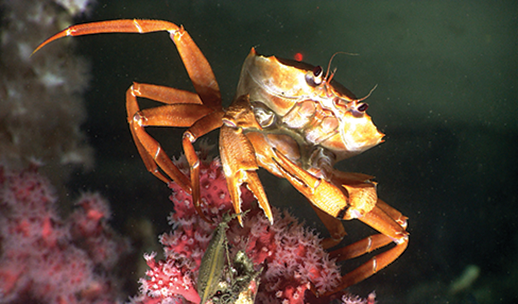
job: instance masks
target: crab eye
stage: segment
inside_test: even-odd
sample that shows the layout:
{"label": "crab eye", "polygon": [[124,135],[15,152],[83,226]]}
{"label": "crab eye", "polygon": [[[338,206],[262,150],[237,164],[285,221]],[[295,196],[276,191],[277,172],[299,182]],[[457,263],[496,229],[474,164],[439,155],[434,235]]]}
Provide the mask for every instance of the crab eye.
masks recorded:
{"label": "crab eye", "polygon": [[314,77],[317,77],[321,76],[322,72],[323,71],[321,66],[317,66],[313,69],[313,73]]}
{"label": "crab eye", "polygon": [[357,110],[359,112],[365,112],[368,108],[368,104],[366,103],[362,103],[358,105]]}
{"label": "crab eye", "polygon": [[322,82],[322,77],[323,71],[321,66],[316,66],[312,71],[308,71],[306,75],[306,81],[308,84],[309,85],[313,87],[320,85]]}

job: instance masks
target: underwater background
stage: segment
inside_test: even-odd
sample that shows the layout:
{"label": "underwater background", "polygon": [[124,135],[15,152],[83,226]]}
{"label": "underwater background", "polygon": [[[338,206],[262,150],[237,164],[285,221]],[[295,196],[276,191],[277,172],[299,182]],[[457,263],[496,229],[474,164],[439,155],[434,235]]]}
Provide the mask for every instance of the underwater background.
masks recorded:
{"label": "underwater background", "polygon": [[[518,3],[514,1],[191,1],[112,1],[96,1],[90,12],[76,19],[75,23],[122,18],[162,19],[184,26],[210,62],[221,88],[224,106],[228,106],[234,96],[242,63],[252,46],[261,54],[292,58],[297,52],[304,55],[303,61],[325,67],[335,52],[347,52],[359,55],[337,55],[331,65],[337,68],[335,78],[358,96],[365,96],[377,84],[373,94],[367,100],[373,121],[386,136],[385,142],[361,155],[340,162],[335,167],[342,171],[359,172],[376,176],[379,196],[409,218],[410,243],[407,251],[391,265],[370,278],[350,288],[352,293],[364,295],[375,289],[380,303],[515,303],[518,299],[518,119]],[[82,55],[90,62],[91,75],[88,89],[84,95],[87,119],[82,128],[95,152],[95,165],[91,171],[76,171],[65,189],[75,189],[100,191],[112,204],[113,224],[122,232],[133,229],[130,219],[145,217],[151,220],[157,233],[167,230],[166,216],[171,211],[170,190],[146,170],[134,145],[126,123],[125,92],[133,81],[163,85],[192,90],[192,86],[173,44],[166,33],[142,34],[109,34],[74,38],[74,47],[63,41],[54,42],[52,48],[69,48],[70,56]],[[261,178],[273,206],[290,208],[299,217],[326,235],[306,199],[286,182],[261,171]],[[149,131],[162,143],[169,156],[181,155],[181,129],[156,128]],[[374,231],[357,221],[344,223],[348,233],[343,244],[363,238]],[[459,291],[452,291],[453,285],[467,272],[473,274],[473,281]],[[217,144],[217,131],[207,136],[209,143]],[[63,190],[67,195],[78,196],[70,190]],[[157,105],[143,101],[143,107]]]}

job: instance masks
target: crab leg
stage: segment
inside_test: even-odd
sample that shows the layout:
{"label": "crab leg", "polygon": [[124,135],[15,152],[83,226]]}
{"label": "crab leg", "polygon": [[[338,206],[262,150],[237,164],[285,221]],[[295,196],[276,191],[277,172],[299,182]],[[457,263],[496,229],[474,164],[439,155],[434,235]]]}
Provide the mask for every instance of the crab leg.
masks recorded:
{"label": "crab leg", "polygon": [[[394,242],[396,246],[371,258],[371,259],[343,277],[340,285],[337,290],[345,288],[363,280],[387,266],[402,254],[408,245],[408,234],[399,222],[406,222],[406,218],[382,201],[381,207],[375,206],[366,213],[356,212],[351,214],[358,214],[357,219],[370,226],[381,233],[370,237],[334,252],[333,256],[343,260],[359,256]],[[299,167],[283,155],[274,150],[276,156],[275,160],[284,171],[285,177],[315,205],[325,211],[330,215],[341,218],[347,208],[355,208],[347,203],[348,199],[336,186],[325,180],[317,178]],[[358,187],[355,183],[362,185],[361,176],[337,174],[336,181],[352,180],[353,184],[345,188],[349,191]],[[366,198],[370,199],[369,191],[363,191],[360,186],[360,194],[355,193],[356,199]],[[369,183],[363,182],[367,187]],[[384,210],[388,211],[388,215]]]}
{"label": "crab leg", "polygon": [[328,249],[338,245],[346,234],[342,221],[328,214],[317,207],[311,203],[310,205],[313,209],[330,234],[330,238],[324,238],[321,244],[324,249]]}
{"label": "crab leg", "polygon": [[376,206],[383,210],[386,213],[393,219],[405,230],[407,226],[407,222],[408,218],[400,213],[399,211],[392,207],[382,200],[378,199]]}
{"label": "crab leg", "polygon": [[[124,19],[89,23],[71,26],[51,37],[38,46],[33,54],[47,44],[57,39],[68,36],[77,36],[104,33],[146,33],[162,31],[167,31],[176,46],[195,89],[198,94],[180,90],[158,86],[136,83],[127,90],[127,106],[128,120],[134,141],[147,169],[158,178],[168,184],[169,179],[158,170],[158,166],[186,191],[193,194],[193,202],[200,215],[204,217],[199,206],[199,161],[192,145],[198,137],[219,127],[222,123],[223,110],[221,106],[221,97],[218,84],[209,63],[190,36],[184,29],[171,22],[156,20]],[[184,133],[183,145],[191,170],[191,181],[179,171],[162,149],[158,142],[143,130],[145,126],[156,126],[193,127]],[[168,104],[161,107],[140,111],[136,97],[144,97]]]}
{"label": "crab leg", "polygon": [[[323,296],[332,294],[338,291],[355,284],[367,278],[376,273],[380,270],[386,267],[401,255],[406,249],[408,245],[408,234],[399,224],[399,229],[394,227],[396,231],[391,231],[387,234],[394,234],[399,237],[395,239],[385,234],[379,234],[373,235],[343,248],[337,250],[330,253],[330,257],[334,258],[338,258],[339,261],[353,258],[373,251],[394,242],[397,245],[386,251],[376,255],[360,266],[342,277],[340,285],[333,291],[323,294]],[[359,220],[378,229],[380,218],[388,216],[381,208],[375,207],[374,209]]]}
{"label": "crab leg", "polygon": [[[346,260],[354,258],[373,251],[384,246],[389,244],[394,241],[396,244],[401,243],[405,243],[408,238],[408,233],[405,231],[401,231],[401,229],[396,228],[400,236],[398,240],[394,240],[394,239],[386,235],[382,234],[378,234],[370,236],[364,239],[340,249],[335,250],[330,253],[330,258],[338,258],[338,261]],[[379,210],[374,210],[373,213],[384,213],[388,215],[385,211],[387,207],[395,211],[400,216],[404,218],[399,212],[390,206],[380,199],[379,198],[376,207]],[[391,216],[395,214],[391,214],[390,217],[395,220],[395,218]],[[401,228],[405,228],[402,225]],[[406,220],[405,223],[406,226]]]}
{"label": "crab leg", "polygon": [[[128,120],[135,143],[148,170],[157,177],[168,184],[169,180],[158,170],[157,165],[172,179],[176,182],[186,191],[192,194],[194,207],[203,219],[209,221],[202,212],[200,206],[199,175],[199,161],[194,149],[193,144],[197,138],[221,126],[224,112],[211,109],[202,104],[197,94],[171,88],[145,84],[134,83],[127,91],[127,102]],[[190,166],[190,181],[173,163],[163,150],[158,142],[143,130],[147,126],[157,126],[190,127],[183,135],[183,147]],[[136,97],[143,97],[166,103],[164,106],[140,110],[137,101]]]}
{"label": "crab leg", "polygon": [[196,91],[199,95],[204,104],[212,108],[221,106],[221,98],[218,84],[209,63],[187,32],[183,28],[171,22],[159,20],[123,19],[119,20],[115,20],[87,23],[72,26],[56,34],[45,41],[36,48],[33,54],[47,44],[62,37],[73,36],[78,36],[103,33],[146,33],[162,31],[167,31],[177,47],[181,57]]}
{"label": "crab leg", "polygon": [[[126,102],[128,121],[134,141],[147,169],[158,178],[166,183],[170,182],[169,178],[173,179],[177,183],[187,192],[191,193],[191,183],[187,177],[181,172],[177,168],[163,150],[158,142],[149,135],[144,129],[145,126],[162,126],[189,127],[197,120],[212,112],[213,110],[203,105],[197,95],[189,92],[171,88],[146,84],[135,83],[126,91]],[[137,97],[142,97],[151,99],[167,104],[159,107],[140,110],[137,101]],[[158,171],[157,164],[169,177],[168,178]],[[181,96],[182,100],[176,97]]]}
{"label": "crab leg", "polygon": [[225,113],[221,110],[219,111],[214,111],[195,122],[183,135],[183,147],[190,169],[190,173],[192,192],[192,197],[194,206],[199,214],[206,220],[207,220],[200,207],[200,179],[199,175],[200,169],[200,162],[194,148],[193,143],[200,137],[222,126],[222,118]]}
{"label": "crab leg", "polygon": [[[341,280],[340,285],[333,290],[320,295],[312,285],[312,291],[318,296],[325,296],[330,295],[355,284],[369,277],[386,267],[401,255],[405,250],[408,244],[407,240],[403,243],[398,245],[387,251],[381,253],[373,257],[369,260],[352,271],[344,275]],[[381,234],[377,234],[340,249],[340,252],[344,252],[345,254],[342,256],[333,252],[330,253],[330,257],[337,257],[341,260],[343,260],[364,254],[387,245],[391,243],[392,240],[386,236]]]}
{"label": "crab leg", "polygon": [[[349,199],[333,184],[323,179],[314,177],[313,175],[302,169],[282,154],[277,152],[274,148],[277,159],[275,159],[284,170],[285,175],[289,182],[303,194],[310,199],[312,203],[334,217],[342,218],[342,214],[348,214],[344,210],[351,208],[358,208],[355,204],[351,206],[347,202]],[[385,208],[391,213],[398,216],[398,220],[406,219],[400,213],[388,208],[386,203],[383,203],[381,208],[374,205],[372,209],[363,214],[360,208],[351,213],[359,220],[365,223],[381,233],[391,238],[397,244],[405,242],[408,238],[408,234],[399,223],[382,209]],[[358,195],[363,198],[365,195]],[[371,195],[367,195],[368,200]],[[347,220],[353,218],[343,218]],[[354,188],[355,186],[346,189]]]}

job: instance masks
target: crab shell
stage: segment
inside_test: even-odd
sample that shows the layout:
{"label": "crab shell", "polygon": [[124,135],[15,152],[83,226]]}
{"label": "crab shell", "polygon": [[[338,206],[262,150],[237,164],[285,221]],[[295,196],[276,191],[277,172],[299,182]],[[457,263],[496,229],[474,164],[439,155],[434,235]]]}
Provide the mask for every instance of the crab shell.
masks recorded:
{"label": "crab shell", "polygon": [[283,59],[273,56],[267,57],[260,55],[252,48],[243,65],[237,91],[237,97],[248,93],[257,118],[262,127],[266,129],[270,128],[291,136],[302,146],[314,147],[318,145],[333,153],[336,161],[353,156],[369,149],[382,142],[383,134],[379,132],[369,116],[360,107],[363,103],[342,85],[332,79],[329,83],[325,78],[320,84],[316,84],[311,80],[315,67],[305,63]]}

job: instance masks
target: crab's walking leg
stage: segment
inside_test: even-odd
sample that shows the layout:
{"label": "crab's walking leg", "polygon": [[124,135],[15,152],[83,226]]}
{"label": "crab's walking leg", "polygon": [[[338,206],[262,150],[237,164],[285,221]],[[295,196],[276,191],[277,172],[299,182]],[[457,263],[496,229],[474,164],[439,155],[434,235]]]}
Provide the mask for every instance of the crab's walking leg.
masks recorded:
{"label": "crab's walking leg", "polygon": [[[127,92],[127,104],[128,120],[132,134],[138,150],[148,170],[164,182],[169,182],[168,178],[159,171],[157,165],[186,191],[193,194],[193,202],[199,213],[203,216],[199,207],[199,162],[192,145],[196,138],[220,126],[223,113],[221,105],[221,97],[218,85],[210,65],[190,36],[184,29],[171,22],[155,20],[122,19],[89,23],[72,26],[49,38],[36,48],[33,54],[47,44],[57,39],[68,36],[77,36],[104,33],[146,33],[162,31],[168,31],[171,38],[176,45],[189,76],[198,95],[184,91],[157,86],[140,84],[134,84]],[[179,171],[162,149],[158,142],[143,130],[145,126],[156,126],[193,127],[184,134],[183,146],[191,168],[191,181]],[[166,106],[140,111],[135,97],[144,97],[168,104]]]}
{"label": "crab's walking leg", "polygon": [[[148,170],[167,184],[170,180],[158,170],[157,165],[173,180],[179,184],[186,191],[192,194],[194,207],[205,220],[209,221],[202,212],[200,207],[199,174],[199,161],[194,149],[193,144],[197,138],[221,126],[224,112],[215,110],[203,105],[197,94],[181,90],[153,85],[135,83],[127,90],[127,102],[128,120],[135,143]],[[143,129],[148,126],[190,127],[183,135],[183,147],[190,166],[190,180],[181,172],[177,168],[163,150],[158,142],[154,139]],[[141,110],[139,109],[136,97],[142,97],[168,104],[163,106]]]}
{"label": "crab's walking leg", "polygon": [[219,111],[214,111],[195,122],[183,135],[183,148],[190,168],[190,172],[192,191],[192,197],[194,206],[199,214],[206,220],[207,220],[200,207],[200,179],[199,175],[200,169],[200,162],[194,148],[193,143],[200,137],[222,126],[222,118],[225,112],[221,110]]}
{"label": "crab's walking leg", "polygon": [[221,107],[221,98],[219,88],[211,67],[207,60],[187,32],[181,27],[171,22],[159,20],[122,19],[120,20],[115,20],[87,23],[72,26],[64,30],[49,38],[36,48],[33,54],[47,44],[62,37],[86,35],[104,33],[146,33],[162,31],[167,31],[177,47],[183,62],[196,90],[204,104],[210,107]]}
{"label": "crab's walking leg", "polygon": [[[336,258],[340,261],[354,258],[370,252],[389,244],[393,241],[397,243],[399,242],[404,243],[408,237],[408,232],[396,227],[395,230],[398,237],[398,241],[396,241],[392,238],[383,234],[376,234],[342,248],[335,250],[330,253],[330,258]],[[374,210],[374,213],[384,213],[388,215],[398,223],[404,229],[406,226],[406,217],[402,216],[401,213],[390,206],[380,199],[379,198],[376,207],[379,210]],[[405,218],[405,222],[401,224],[395,218]],[[390,209],[395,213],[389,214],[384,210]],[[386,221],[390,222],[392,221],[388,220]],[[403,246],[401,249],[404,250]]]}
{"label": "crab's walking leg", "polygon": [[407,217],[403,215],[397,210],[389,205],[385,202],[380,199],[378,199],[376,206],[383,210],[383,211],[393,219],[405,230],[407,226],[407,222],[408,218]]}
{"label": "crab's walking leg", "polygon": [[315,212],[330,234],[330,238],[324,238],[322,241],[322,246],[325,250],[333,247],[339,244],[342,240],[346,234],[342,221],[330,215],[314,205],[315,204],[309,203]]}
{"label": "crab's walking leg", "polygon": [[400,256],[406,249],[408,245],[408,232],[384,211],[377,206],[364,216],[358,219],[383,233],[370,236],[364,239],[343,248],[337,250],[330,253],[330,257],[340,260],[345,260],[357,257],[383,247],[393,242],[395,246],[388,250],[376,255],[357,268],[343,276],[340,284],[335,290],[328,293],[330,294],[355,284],[369,277],[386,267]]}
{"label": "crab's walking leg", "polygon": [[[407,219],[394,209],[383,202],[379,206],[375,205],[379,201],[368,182],[362,182],[363,175],[346,174],[334,173],[333,182],[331,183],[325,180],[315,177],[308,172],[302,169],[282,154],[275,151],[275,160],[284,171],[286,178],[314,204],[330,215],[341,218],[347,214],[356,215],[358,219],[381,233],[370,237],[334,252],[332,256],[342,260],[359,256],[394,242],[396,246],[371,258],[370,260],[343,276],[340,284],[336,290],[328,293],[330,294],[364,280],[387,266],[401,255],[405,250],[408,244],[408,233],[405,229]],[[373,208],[364,214],[359,209],[349,213],[348,209],[364,208],[360,203],[351,205],[347,202],[352,199],[371,200],[372,198],[376,199]],[[338,183],[348,182],[350,185],[342,184],[349,194],[349,198],[345,196],[339,188],[333,184]]]}
{"label": "crab's walking leg", "polygon": [[[200,100],[197,94],[189,92],[171,88],[147,84],[134,83],[127,91],[126,96],[126,102],[128,121],[134,141],[147,169],[158,178],[166,183],[172,179],[187,192],[191,194],[191,181],[181,172],[177,168],[163,150],[158,142],[149,135],[143,128],[147,126],[160,126],[189,127],[196,121],[214,111],[203,105]],[[140,110],[137,101],[137,97],[142,97],[151,99],[167,104],[159,107]],[[158,170],[157,165],[169,176],[169,179]]]}

